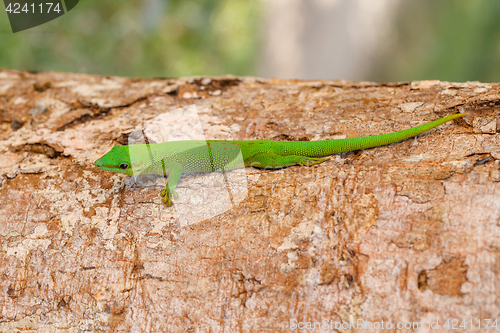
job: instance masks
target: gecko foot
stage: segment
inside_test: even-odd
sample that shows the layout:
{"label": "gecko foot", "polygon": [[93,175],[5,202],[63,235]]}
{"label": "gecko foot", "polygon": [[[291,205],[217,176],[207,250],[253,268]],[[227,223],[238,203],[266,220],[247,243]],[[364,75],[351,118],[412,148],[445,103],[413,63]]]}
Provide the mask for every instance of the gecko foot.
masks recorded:
{"label": "gecko foot", "polygon": [[177,199],[179,197],[176,191],[174,190],[171,191],[167,183],[164,189],[160,192],[160,196],[162,197],[162,202],[166,204],[169,207],[173,205],[172,198]]}
{"label": "gecko foot", "polygon": [[298,164],[302,166],[310,166],[322,163],[329,160],[329,158],[318,158],[304,157],[303,161],[302,161],[299,163]]}

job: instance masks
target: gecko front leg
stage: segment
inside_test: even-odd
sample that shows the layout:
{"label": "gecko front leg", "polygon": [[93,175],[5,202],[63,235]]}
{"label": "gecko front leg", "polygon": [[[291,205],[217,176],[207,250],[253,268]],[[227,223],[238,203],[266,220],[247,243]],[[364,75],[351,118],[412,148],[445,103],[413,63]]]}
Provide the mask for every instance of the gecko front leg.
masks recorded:
{"label": "gecko front leg", "polygon": [[165,166],[162,160],[162,164],[164,171],[164,175],[168,175],[168,179],[164,189],[159,193],[162,198],[162,202],[166,204],[169,207],[173,205],[172,200],[172,196],[174,199],[178,199],[178,195],[175,189],[182,174],[182,165],[177,163],[171,163]]}

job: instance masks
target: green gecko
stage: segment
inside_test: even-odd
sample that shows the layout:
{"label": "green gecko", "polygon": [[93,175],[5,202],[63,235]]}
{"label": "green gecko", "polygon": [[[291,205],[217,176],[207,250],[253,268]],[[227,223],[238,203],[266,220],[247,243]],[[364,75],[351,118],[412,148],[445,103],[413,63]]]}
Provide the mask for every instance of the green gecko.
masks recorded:
{"label": "green gecko", "polygon": [[415,127],[400,131],[379,135],[332,140],[310,141],[282,141],[260,140],[244,141],[212,140],[202,141],[196,140],[176,141],[152,144],[117,145],[95,162],[95,166],[102,170],[125,174],[129,176],[145,174],[156,174],[168,177],[165,188],[160,194],[164,203],[168,206],[172,206],[172,197],[179,198],[175,190],[182,173],[227,171],[251,166],[266,169],[276,169],[288,167],[295,165],[309,166],[321,163],[328,160],[327,156],[339,153],[376,147],[395,143],[418,135],[454,119],[467,115],[462,113],[452,115]]}

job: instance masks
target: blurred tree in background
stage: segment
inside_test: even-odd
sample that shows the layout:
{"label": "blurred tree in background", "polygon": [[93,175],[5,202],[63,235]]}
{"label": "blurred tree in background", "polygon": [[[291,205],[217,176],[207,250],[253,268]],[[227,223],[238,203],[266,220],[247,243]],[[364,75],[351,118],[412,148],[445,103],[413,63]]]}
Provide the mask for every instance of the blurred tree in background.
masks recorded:
{"label": "blurred tree in background", "polygon": [[254,67],[259,41],[258,25],[261,15],[261,2],[242,0],[167,0],[100,1],[83,0],[71,11],[57,19],[32,29],[12,34],[5,10],[0,15],[0,67],[42,71],[60,71],[144,77],[171,77],[197,75],[220,75],[229,73],[237,75],[248,75],[254,72]]}
{"label": "blurred tree in background", "polygon": [[387,43],[372,67],[369,78],[378,81],[402,81],[435,79],[460,82],[467,81],[500,82],[500,1],[480,0],[471,1],[467,0],[444,1],[426,0],[417,1],[402,1],[394,21],[393,30],[391,41]]}
{"label": "blurred tree in background", "polygon": [[42,71],[50,70],[144,77],[172,77],[196,75],[257,75],[289,78],[343,79],[383,81],[404,81],[426,79],[435,79],[451,81],[500,81],[500,1],[484,0],[437,1],[433,0],[375,0],[388,5],[376,6],[374,0],[135,0],[124,2],[83,0],[71,11],[55,20],[35,28],[12,34],[5,11],[0,12],[0,67]]}

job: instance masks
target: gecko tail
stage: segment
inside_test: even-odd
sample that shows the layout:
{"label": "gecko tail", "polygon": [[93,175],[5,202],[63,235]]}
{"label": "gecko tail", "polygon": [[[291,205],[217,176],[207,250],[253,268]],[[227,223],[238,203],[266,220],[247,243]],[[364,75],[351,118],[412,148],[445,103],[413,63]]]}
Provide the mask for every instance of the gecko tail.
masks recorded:
{"label": "gecko tail", "polygon": [[458,113],[418,126],[404,130],[386,134],[333,140],[307,141],[286,142],[284,146],[285,154],[290,155],[295,155],[313,157],[327,156],[340,153],[377,147],[399,142],[418,135],[428,131],[447,122],[468,115],[465,113]]}
{"label": "gecko tail", "polygon": [[371,148],[399,142],[426,132],[447,122],[467,115],[465,112],[444,117],[439,119],[425,124],[404,130],[386,134],[345,139],[345,141],[342,145],[342,152]]}

